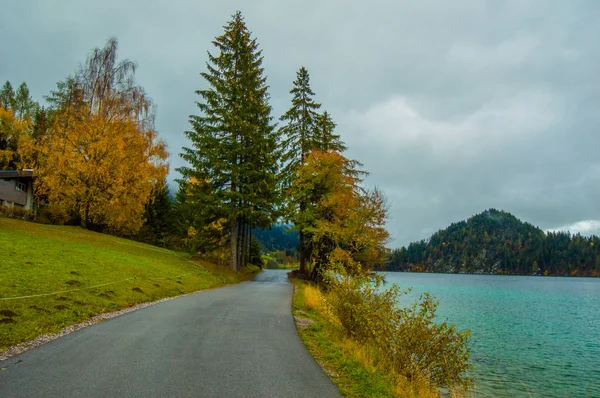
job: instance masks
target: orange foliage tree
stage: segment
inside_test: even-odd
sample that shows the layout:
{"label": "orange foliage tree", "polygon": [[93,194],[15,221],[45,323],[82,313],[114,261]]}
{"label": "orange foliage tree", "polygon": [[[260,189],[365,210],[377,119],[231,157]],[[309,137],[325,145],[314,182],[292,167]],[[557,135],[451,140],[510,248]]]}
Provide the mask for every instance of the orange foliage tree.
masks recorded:
{"label": "orange foliage tree", "polygon": [[299,168],[294,190],[294,197],[298,200],[302,199],[309,205],[299,214],[295,225],[312,238],[313,279],[320,279],[323,271],[329,267],[337,267],[350,274],[358,275],[368,272],[377,264],[384,260],[387,252],[386,244],[390,238],[385,226],[387,211],[385,199],[379,190],[366,190],[360,186],[361,174],[354,169],[354,163],[335,151],[312,151],[303,165]]}
{"label": "orange foliage tree", "polygon": [[144,206],[151,199],[154,188],[163,183],[168,171],[166,146],[159,138],[153,126],[154,117],[152,102],[146,96],[142,88],[134,84],[135,64],[127,60],[116,63],[117,43],[115,39],[110,39],[104,48],[94,50],[85,64],[76,75],[58,84],[58,90],[48,98],[55,110],[52,127],[36,142],[32,140],[26,150],[36,174],[36,193],[50,203],[80,216],[82,227],[88,227],[90,223],[104,225],[109,231],[125,234],[135,234],[143,223]]}
{"label": "orange foliage tree", "polygon": [[18,160],[18,148],[19,142],[27,137],[31,128],[31,121],[29,118],[21,119],[15,118],[13,111],[0,106],[0,169],[14,168]]}

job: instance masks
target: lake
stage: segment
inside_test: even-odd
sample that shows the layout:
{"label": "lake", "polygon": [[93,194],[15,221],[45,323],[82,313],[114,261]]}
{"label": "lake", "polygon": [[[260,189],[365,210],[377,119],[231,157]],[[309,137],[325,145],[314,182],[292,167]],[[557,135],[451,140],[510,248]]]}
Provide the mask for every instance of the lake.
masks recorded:
{"label": "lake", "polygon": [[473,332],[470,340],[471,361],[475,367],[474,375],[477,379],[476,396],[510,397],[517,396],[540,397],[600,397],[600,278],[535,277],[514,276],[404,273],[385,273],[387,282],[399,284],[402,288],[413,287],[412,298],[424,292],[432,293],[440,301],[437,316],[456,324],[459,330],[469,329]]}

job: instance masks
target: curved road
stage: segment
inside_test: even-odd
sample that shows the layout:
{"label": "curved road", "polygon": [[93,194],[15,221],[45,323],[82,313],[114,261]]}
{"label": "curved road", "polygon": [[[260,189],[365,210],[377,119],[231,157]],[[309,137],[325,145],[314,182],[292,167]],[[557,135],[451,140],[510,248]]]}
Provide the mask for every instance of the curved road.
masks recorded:
{"label": "curved road", "polygon": [[328,397],[339,396],[337,389],[308,353],[297,334],[291,311],[292,286],[287,280],[286,271],[266,270],[252,281],[219,289],[204,291],[133,312],[84,329],[2,362],[0,367],[7,369],[0,371],[0,397],[134,396],[153,397],[191,396],[198,397]]}

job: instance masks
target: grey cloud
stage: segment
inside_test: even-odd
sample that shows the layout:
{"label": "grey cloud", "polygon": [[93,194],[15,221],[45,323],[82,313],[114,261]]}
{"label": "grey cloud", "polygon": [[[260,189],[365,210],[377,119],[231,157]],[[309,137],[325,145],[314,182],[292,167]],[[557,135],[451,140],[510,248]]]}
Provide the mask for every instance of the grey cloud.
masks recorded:
{"label": "grey cloud", "polygon": [[421,2],[373,1],[369,2],[325,1],[231,1],[217,2],[173,1],[151,2],[114,0],[99,2],[62,1],[58,3],[8,0],[0,16],[0,80],[27,81],[37,100],[50,91],[58,80],[73,72],[92,47],[102,45],[108,36],[119,37],[121,55],[139,62],[138,79],[158,105],[157,128],[169,144],[173,168],[182,165],[177,155],[181,146],[187,145],[183,133],[188,127],[187,116],[196,112],[194,91],[204,84],[199,76],[214,38],[232,13],[240,8],[263,49],[275,118],[288,107],[290,85],[300,64],[308,67],[317,97],[338,121],[339,131],[350,147],[349,156],[361,160],[371,174],[366,183],[379,186],[392,201],[389,228],[398,245],[426,237],[437,229],[491,207],[507,210],[519,217],[547,229],[600,218],[599,98],[600,80],[597,76],[600,3],[589,1],[425,1]]}

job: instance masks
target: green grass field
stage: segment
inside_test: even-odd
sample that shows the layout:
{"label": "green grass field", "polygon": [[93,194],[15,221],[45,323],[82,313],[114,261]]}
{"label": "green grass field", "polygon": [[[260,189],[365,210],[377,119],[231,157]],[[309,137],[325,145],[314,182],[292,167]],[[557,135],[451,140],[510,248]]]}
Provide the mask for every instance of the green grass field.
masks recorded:
{"label": "green grass field", "polygon": [[[77,227],[44,225],[0,217],[0,352],[11,346],[49,332],[55,332],[69,325],[83,321],[101,313],[119,310],[140,303],[237,282],[248,279],[253,271],[245,270],[235,273],[224,266],[220,268],[213,264],[191,259],[189,255],[103,234],[88,231]],[[41,295],[55,292],[61,293],[37,297],[15,298],[24,296]]]}

